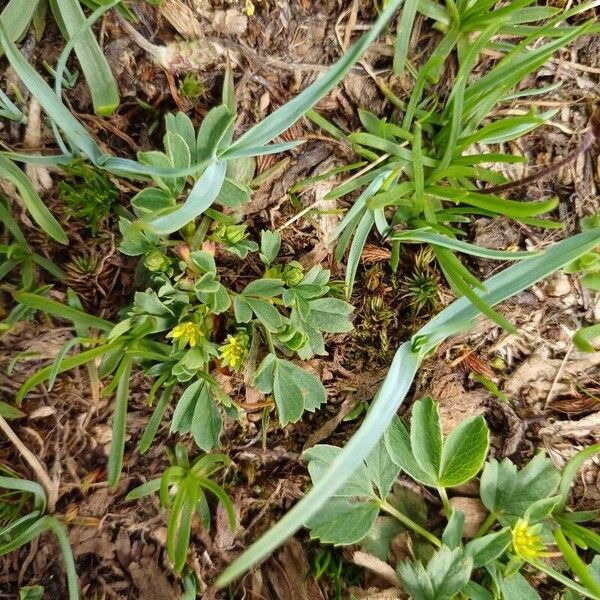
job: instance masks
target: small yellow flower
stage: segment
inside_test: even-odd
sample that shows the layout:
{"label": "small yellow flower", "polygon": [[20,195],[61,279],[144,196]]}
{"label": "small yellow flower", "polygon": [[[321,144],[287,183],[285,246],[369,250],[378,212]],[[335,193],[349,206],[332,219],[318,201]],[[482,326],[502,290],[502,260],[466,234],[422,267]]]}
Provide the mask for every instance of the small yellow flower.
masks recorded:
{"label": "small yellow flower", "polygon": [[248,17],[252,17],[255,13],[255,7],[252,1],[253,0],[246,0],[245,5],[245,11]]}
{"label": "small yellow flower", "polygon": [[222,365],[231,367],[232,369],[237,370],[242,366],[248,353],[249,339],[247,334],[242,331],[238,331],[235,335],[227,335],[227,339],[225,343],[219,347]]}
{"label": "small yellow flower", "polygon": [[550,556],[552,554],[545,551],[545,546],[540,535],[542,524],[530,526],[528,522],[520,518],[512,529],[512,542],[513,548],[516,554],[525,559],[533,559]]}
{"label": "small yellow flower", "polygon": [[166,336],[178,341],[183,345],[189,344],[190,347],[194,348],[204,336],[204,335],[199,325],[190,321],[186,321],[179,324],[172,329]]}

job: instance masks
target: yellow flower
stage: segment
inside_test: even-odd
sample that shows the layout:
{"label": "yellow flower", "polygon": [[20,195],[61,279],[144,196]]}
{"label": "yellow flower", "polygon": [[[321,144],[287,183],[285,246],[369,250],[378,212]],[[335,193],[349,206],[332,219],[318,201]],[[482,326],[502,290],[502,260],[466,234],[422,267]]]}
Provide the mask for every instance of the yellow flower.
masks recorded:
{"label": "yellow flower", "polygon": [[252,1],[253,0],[246,0],[245,7],[245,11],[248,17],[252,17],[254,15],[255,11],[255,7]]}
{"label": "yellow flower", "polygon": [[530,526],[528,522],[523,519],[519,519],[512,530],[512,542],[513,548],[516,554],[525,559],[533,559],[550,556],[552,554],[545,551],[545,546],[540,535],[540,532],[542,528],[541,524]]}
{"label": "yellow flower", "polygon": [[248,353],[249,338],[247,334],[242,331],[238,331],[235,335],[227,335],[227,340],[219,349],[221,360],[223,366],[230,366],[232,369],[237,370],[241,367],[245,360]]}
{"label": "yellow flower", "polygon": [[184,347],[187,343],[191,348],[195,347],[204,336],[204,335],[199,325],[190,321],[186,321],[179,324],[173,328],[171,332],[166,335],[169,337],[179,341]]}

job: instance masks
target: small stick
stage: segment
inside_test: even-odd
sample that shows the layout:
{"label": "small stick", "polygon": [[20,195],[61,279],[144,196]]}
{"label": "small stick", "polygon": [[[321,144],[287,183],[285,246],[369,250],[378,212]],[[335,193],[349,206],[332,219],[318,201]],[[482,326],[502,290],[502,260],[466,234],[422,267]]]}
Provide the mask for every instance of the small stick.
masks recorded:
{"label": "small stick", "polygon": [[563,167],[575,161],[577,157],[585,152],[593,145],[595,141],[600,139],[600,111],[595,111],[590,119],[590,127],[578,147],[563,158],[540,169],[533,173],[515,181],[482,190],[483,194],[495,194],[516,189],[545,177],[557,171]]}

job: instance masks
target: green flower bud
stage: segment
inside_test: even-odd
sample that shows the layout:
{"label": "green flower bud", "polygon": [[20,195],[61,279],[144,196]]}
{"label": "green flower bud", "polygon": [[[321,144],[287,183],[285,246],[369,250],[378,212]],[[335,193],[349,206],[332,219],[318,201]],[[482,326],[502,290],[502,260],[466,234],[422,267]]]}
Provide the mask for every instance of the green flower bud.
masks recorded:
{"label": "green flower bud", "polygon": [[292,261],[284,267],[282,274],[282,278],[285,283],[290,287],[294,287],[301,283],[304,277],[304,269],[300,263],[296,261]]}
{"label": "green flower bud", "polygon": [[213,238],[217,241],[225,244],[234,245],[245,239],[246,235],[246,226],[242,224],[236,225],[232,225],[218,224],[213,234]]}
{"label": "green flower bud", "polygon": [[164,272],[170,267],[171,263],[170,259],[164,254],[158,250],[154,249],[147,253],[144,258],[144,264],[149,271],[154,272]]}

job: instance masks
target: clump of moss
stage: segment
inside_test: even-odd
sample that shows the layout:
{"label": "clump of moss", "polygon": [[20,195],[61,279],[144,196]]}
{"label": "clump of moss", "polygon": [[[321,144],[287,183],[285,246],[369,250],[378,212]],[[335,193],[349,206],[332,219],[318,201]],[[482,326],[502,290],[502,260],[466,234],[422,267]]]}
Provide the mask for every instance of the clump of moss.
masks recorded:
{"label": "clump of moss", "polygon": [[86,164],[82,160],[77,160],[64,167],[65,177],[58,185],[58,193],[61,200],[69,217],[83,221],[94,236],[99,228],[112,212],[119,197],[119,192],[106,174]]}

